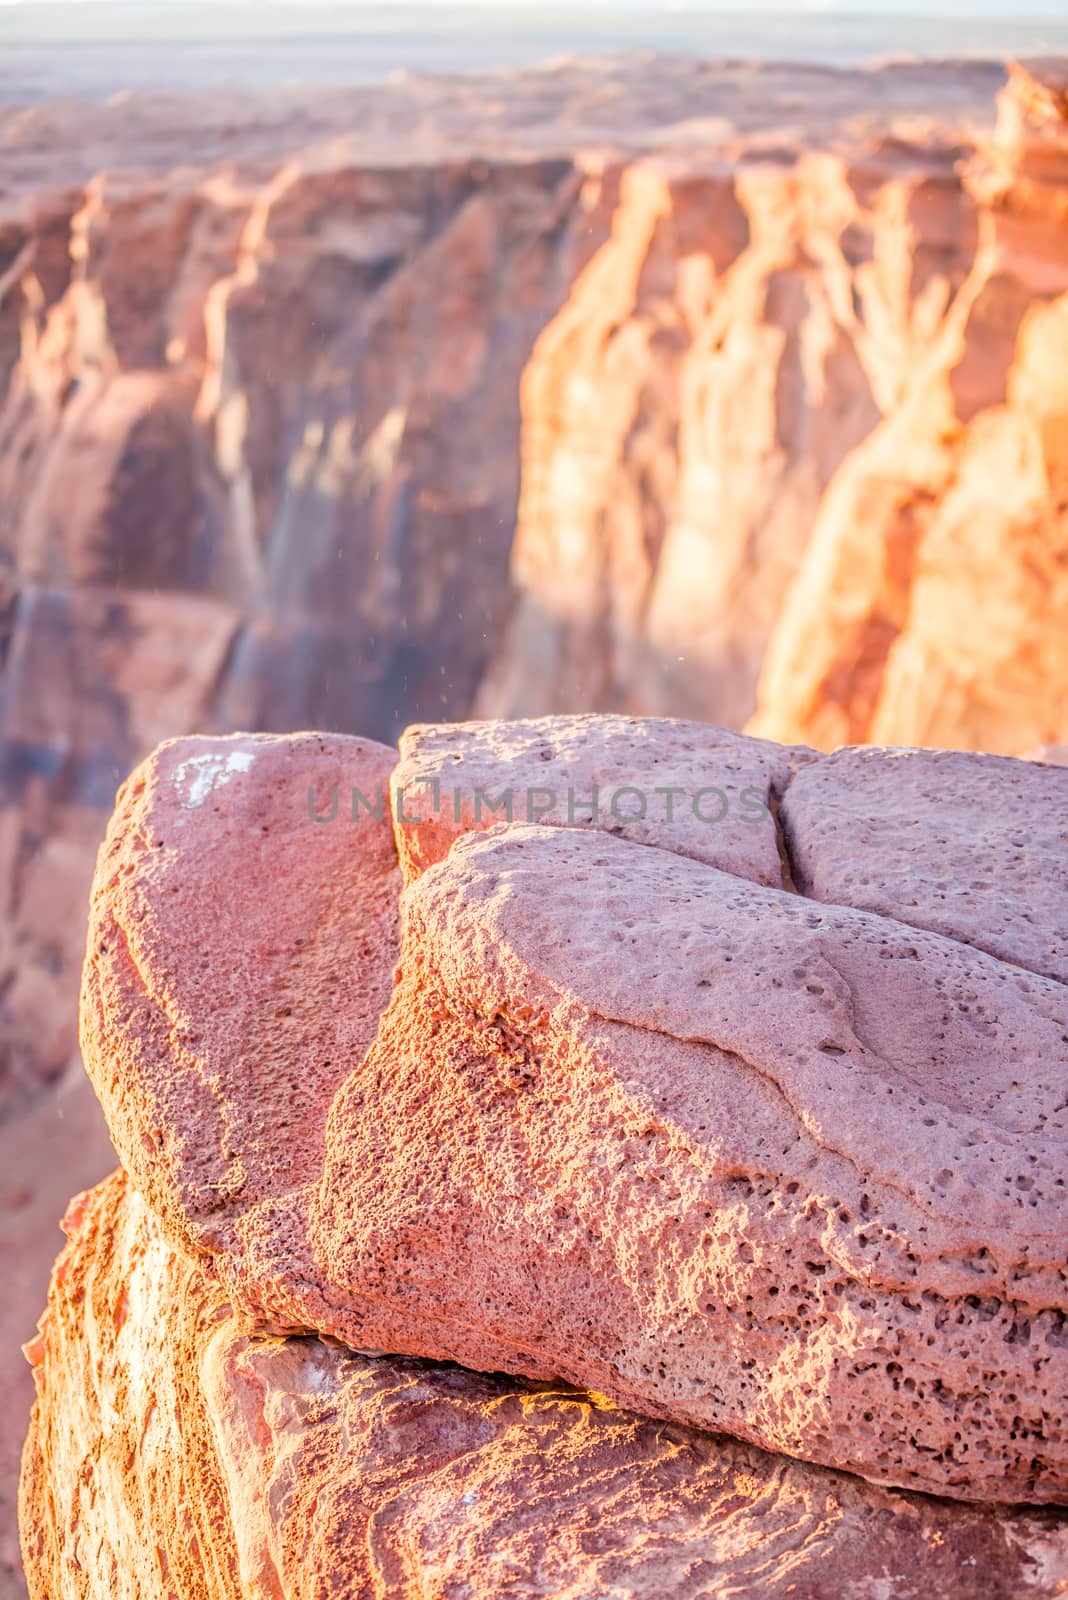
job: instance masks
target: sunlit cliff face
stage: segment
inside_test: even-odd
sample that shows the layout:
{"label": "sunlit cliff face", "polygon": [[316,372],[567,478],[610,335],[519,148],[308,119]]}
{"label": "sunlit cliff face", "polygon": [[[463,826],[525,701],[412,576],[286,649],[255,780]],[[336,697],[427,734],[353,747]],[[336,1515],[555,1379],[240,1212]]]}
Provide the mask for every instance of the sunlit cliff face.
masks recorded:
{"label": "sunlit cliff face", "polygon": [[[188,731],[325,726],[390,740],[412,721],[402,754],[333,735],[173,743],[124,788],[97,878],[82,1019],[84,1051],[125,1170],[74,1204],[42,1327],[28,1345],[39,1396],[24,1476],[23,1542],[32,1600],[403,1600],[804,1593],[826,1600],[894,1585],[929,1600],[1045,1597],[1068,1582],[1065,1445],[1063,784],[1053,768],[962,754],[781,748],[707,726],[713,721],[827,749],[848,740],[1037,752],[1068,739],[1068,185],[1063,84],[1054,71],[1013,69],[992,128],[996,69],[900,65],[866,75],[647,61],[385,89],[174,109],[141,100],[0,116],[0,1109],[86,1115],[40,1086],[80,1066],[73,1024],[91,863],[119,782],[153,744]],[[52,1253],[50,1220],[89,1178],[84,1139],[29,1145],[36,1122],[0,1132],[3,1210],[23,1252]],[[612,719],[433,727],[440,718],[595,708]],[[12,1273],[7,1317],[28,1332],[43,1291]],[[642,808],[585,819],[597,788]],[[13,1415],[31,1380],[4,1374]],[[565,819],[530,806],[553,785]],[[2,1440],[0,1506],[16,1464]]]}
{"label": "sunlit cliff face", "polygon": [[[163,1275],[145,1275],[144,1319],[135,1326],[151,1398],[127,1380],[112,1329],[121,1325],[126,1279],[158,1247],[158,1224],[128,1182],[118,1174],[97,1190],[71,1230],[39,1373],[53,1404],[39,1415],[25,1491],[53,1494],[49,1517],[27,1541],[32,1600],[100,1594],[101,1600],[155,1600],[167,1584],[184,1600],[313,1600],[327,1588],[354,1600],[378,1586],[398,1600],[417,1600],[433,1582],[441,1595],[496,1600],[504,1584],[525,1595],[581,1596],[615,1589],[634,1600],[702,1600],[713,1583],[787,1600],[802,1582],[830,1600],[844,1583],[868,1584],[886,1571],[918,1573],[928,1600],[985,1600],[992,1591],[1039,1600],[1068,1570],[1055,1519],[1047,1512],[1002,1513],[876,1490],[843,1474],[816,1472],[732,1440],[641,1418],[589,1393],[407,1359],[376,1360],[309,1338],[248,1337],[197,1267],[167,1247]],[[92,1329],[96,1383],[86,1383],[86,1301],[100,1314]],[[81,1482],[65,1476],[71,1447],[80,1450]]]}
{"label": "sunlit cliff face", "polygon": [[[188,731],[323,726],[393,739],[407,721],[589,708],[690,715],[827,747],[851,739],[1029,751],[1068,739],[1065,723],[1066,215],[1064,96],[1053,71],[1014,70],[993,123],[1000,68],[899,64],[871,74],[653,60],[634,67],[569,63],[495,82],[434,80],[315,96],[145,98],[0,109],[0,1113],[64,1111],[40,1089],[79,1071],[74,1007],[92,862],[119,782],[158,741]],[[36,1207],[42,1263],[68,1190],[98,1175],[50,1158],[32,1175],[63,1190]],[[213,765],[188,772],[200,816],[226,792]]]}
{"label": "sunlit cliff face", "polygon": [[[568,304],[540,337],[524,377],[523,483],[512,571],[521,595],[507,648],[497,654],[478,704],[494,713],[568,708],[592,693],[596,704],[650,713],[682,712],[825,748],[852,741],[943,744],[1008,752],[1063,737],[1068,641],[1057,621],[1068,602],[1068,365],[1068,127],[1057,87],[1016,68],[1000,100],[997,135],[970,158],[958,149],[885,144],[877,151],[802,154],[795,163],[685,173],[653,161],[627,169],[612,200],[611,236],[573,286]],[[605,191],[590,182],[587,202],[594,211]]]}
{"label": "sunlit cliff face", "polygon": [[341,137],[330,98],[304,114],[311,143],[266,110],[232,130],[224,167],[211,119],[189,131],[155,125],[138,172],[122,154],[120,107],[88,111],[71,169],[103,168],[73,192],[41,166],[40,139],[63,136],[42,111],[11,129],[11,210],[2,223],[0,533],[12,606],[0,714],[13,787],[42,778],[47,796],[104,808],[122,772],[160,737],[192,727],[332,725],[387,738],[418,717],[591,708],[694,715],[828,746],[853,737],[937,742],[1009,752],[1061,738],[1064,423],[1065,133],[1054,77],[1016,69],[1000,99],[996,138],[974,132],[993,112],[994,68],[894,68],[873,76],[664,64],[634,83],[623,68],[584,85],[579,67],[517,77],[511,96],[446,97],[430,84],[368,95],[362,132]]}

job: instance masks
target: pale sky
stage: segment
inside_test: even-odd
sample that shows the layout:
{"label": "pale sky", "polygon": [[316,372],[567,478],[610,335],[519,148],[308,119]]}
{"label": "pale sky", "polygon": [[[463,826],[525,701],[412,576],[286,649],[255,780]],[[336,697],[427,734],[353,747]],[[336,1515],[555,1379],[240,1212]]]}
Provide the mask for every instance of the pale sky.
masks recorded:
{"label": "pale sky", "polygon": [[[1065,0],[1022,0],[1015,6],[1003,0],[745,0],[741,6],[707,0],[571,0],[565,8],[580,13],[583,9],[612,10],[640,10],[689,14],[704,12],[734,13],[743,18],[755,12],[808,14],[817,13],[896,15],[909,14],[963,18],[973,17],[1015,19],[1046,17],[1064,19],[1066,7]],[[316,8],[331,6],[340,10],[383,9],[385,5],[479,6],[488,10],[503,10],[520,6],[534,9],[538,0],[315,0]],[[158,8],[199,3],[203,0],[138,0],[138,5]],[[55,5],[55,0],[0,0],[0,5],[32,7],[41,4]],[[86,6],[112,4],[114,0],[62,0],[62,3]],[[224,4],[258,6],[262,0],[223,0]],[[560,0],[548,0],[547,9],[554,9]],[[300,0],[289,0],[289,4],[299,10]]]}
{"label": "pale sky", "polygon": [[[755,15],[885,17],[916,16],[932,20],[974,20],[999,23],[1053,22],[1068,25],[1068,0],[955,0],[746,0],[732,5],[729,0],[619,0],[212,0],[118,0],[58,0],[58,5],[73,5],[86,14],[96,7],[113,12],[157,13],[169,10],[194,9],[233,14],[236,9],[299,12],[305,7],[319,14],[331,10],[356,14],[365,9],[383,12],[429,6],[439,10],[477,8],[502,14],[519,8],[528,12],[567,13],[577,22],[584,12],[688,16],[711,13],[743,23]],[[0,11],[13,8],[26,12],[58,9],[56,0],[0,0]]]}

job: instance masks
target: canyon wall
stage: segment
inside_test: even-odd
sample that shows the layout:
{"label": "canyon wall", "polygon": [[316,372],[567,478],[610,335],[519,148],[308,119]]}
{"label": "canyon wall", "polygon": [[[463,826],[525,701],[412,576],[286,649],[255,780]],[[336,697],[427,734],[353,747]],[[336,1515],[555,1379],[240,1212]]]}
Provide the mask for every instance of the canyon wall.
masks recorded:
{"label": "canyon wall", "polygon": [[[935,743],[1007,752],[1065,742],[1068,193],[1062,68],[902,63],[870,71],[651,60],[560,63],[542,70],[317,93],[147,96],[0,106],[0,1110],[11,1178],[3,1197],[4,1248],[106,1168],[105,1134],[79,1087],[75,994],[92,862],[120,780],[159,739],[196,730],[327,728],[391,740],[413,719],[597,709],[690,715],[826,748],[844,740]],[[58,1177],[26,1156],[38,1134],[66,1153]],[[42,1242],[26,1280],[27,1305],[40,1297],[49,1246]],[[0,1501],[9,1502],[13,1444],[0,1439]],[[4,1360],[5,1382],[25,1399],[26,1374]]]}
{"label": "canyon wall", "polygon": [[888,137],[859,149],[802,151],[796,160],[741,159],[712,170],[662,162],[633,164],[623,175],[611,233],[538,343],[524,376],[523,487],[513,561],[519,605],[478,703],[486,714],[525,714],[580,705],[695,716],[825,748],[854,741],[935,744],[1013,753],[1064,728],[1068,664],[1068,134],[1060,76],[1013,69],[994,134],[973,150],[947,140]]}
{"label": "canyon wall", "polygon": [[79,909],[103,820],[122,775],[160,738],[197,728],[334,726],[390,735],[414,715],[464,715],[507,615],[509,549],[518,492],[519,379],[533,342],[574,271],[576,172],[565,159],[495,166],[471,160],[433,168],[288,168],[259,191],[208,183],[154,193],[104,181],[46,222],[58,259],[46,261],[38,235],[24,246],[20,340],[0,429],[0,470],[9,597],[0,715],[8,903],[0,965],[9,974],[3,1096],[10,1105],[41,1072],[56,1072],[71,1051],[70,1006],[41,1029],[54,974],[80,960]]}

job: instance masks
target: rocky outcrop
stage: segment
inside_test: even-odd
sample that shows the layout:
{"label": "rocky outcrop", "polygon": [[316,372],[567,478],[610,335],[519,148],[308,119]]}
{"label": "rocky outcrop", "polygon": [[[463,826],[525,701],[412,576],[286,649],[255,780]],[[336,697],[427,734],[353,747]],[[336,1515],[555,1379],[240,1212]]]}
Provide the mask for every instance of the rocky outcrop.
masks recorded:
{"label": "rocky outcrop", "polygon": [[621,1412],[599,1395],[410,1360],[369,1358],[312,1337],[276,1338],[242,1327],[210,1272],[166,1243],[152,1214],[121,1173],[72,1204],[41,1332],[30,1348],[39,1395],[25,1457],[23,1524],[31,1600],[307,1600],[326,1593],[347,1600],[375,1593],[403,1600],[426,1594],[528,1600],[612,1593],[624,1600],[751,1594],[833,1600],[844,1594],[892,1593],[900,1600],[1009,1600],[1052,1595],[1068,1580],[1068,1533],[1061,1513],[970,1507],[874,1488],[855,1479],[784,1461],[740,1443]]}
{"label": "rocky outcrop", "polygon": [[[174,1246],[209,1258],[232,1302],[275,1331],[315,1329],[358,1349],[416,1355],[595,1388],[618,1404],[888,1483],[969,1499],[1068,1503],[1068,1454],[1060,1403],[1068,1379],[1064,1082],[1068,1061],[1063,768],[937,752],[787,750],[690,724],[591,719],[412,730],[396,773],[381,747],[316,735],[168,744],[126,784],[98,864],[83,994],[83,1051],[123,1162]],[[515,797],[556,790],[559,808],[528,822]],[[512,821],[479,814],[478,797],[512,787]],[[395,933],[398,880],[387,789],[407,880]]]}
{"label": "rocky outcrop", "polygon": [[[994,135],[989,114],[1005,73],[991,65],[892,64],[871,72],[652,60],[560,63],[536,72],[273,95],[117,97],[104,103],[0,104],[0,1108],[11,1146],[52,1114],[40,1092],[77,1072],[74,1001],[92,859],[121,776],[163,737],[194,731],[321,726],[393,740],[407,719],[560,707],[683,711],[740,725],[760,698],[755,727],[784,739],[929,741],[1013,751],[1064,742],[1063,559],[1065,173],[1061,68],[1012,68]],[[771,888],[791,845],[788,813],[774,830],[756,811],[747,825],[747,875]],[[723,868],[703,822],[669,827],[681,853]],[[405,867],[417,871],[457,830],[402,838]],[[660,841],[667,816],[606,818],[625,838]],[[52,1172],[27,1173],[35,1216],[53,1210]],[[783,758],[758,774],[775,811]],[[29,1249],[13,1208],[0,1245]],[[79,1185],[107,1168],[87,1141]],[[726,739],[709,785],[733,783]],[[577,787],[598,777],[574,750]]]}
{"label": "rocky outcrop", "polygon": [[198,97],[0,108],[0,848],[7,902],[0,939],[1,1105],[15,1112],[73,1060],[77,916],[95,845],[121,776],[166,735],[315,725],[392,740],[410,719],[597,709],[694,715],[740,728],[760,701],[754,728],[782,740],[928,742],[1010,751],[1063,740],[1063,381],[1065,192],[1056,64],[1011,73],[995,137],[988,126],[1000,68],[900,63],[860,74],[805,67],[610,61],[490,77],[214,102]]}

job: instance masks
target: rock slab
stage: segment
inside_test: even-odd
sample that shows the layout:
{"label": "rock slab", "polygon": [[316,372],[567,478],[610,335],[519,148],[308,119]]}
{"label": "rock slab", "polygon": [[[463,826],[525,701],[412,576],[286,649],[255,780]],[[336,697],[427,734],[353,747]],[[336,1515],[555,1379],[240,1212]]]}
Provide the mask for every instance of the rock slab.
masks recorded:
{"label": "rock slab", "polygon": [[[99,861],[85,977],[82,1047],[124,1164],[173,1245],[208,1256],[234,1303],[275,1331],[317,1330],[365,1351],[415,1355],[598,1389],[619,1404],[885,1482],[973,1500],[1068,1502],[1066,1279],[1068,991],[1062,981],[1067,773],[1026,762],[916,751],[846,752],[826,759],[679,723],[633,722],[631,772],[621,723],[568,720],[413,732],[396,773],[384,747],[310,736],[171,743],[127,783]],[[586,827],[519,820],[474,828],[459,809],[393,818],[408,881],[403,891],[385,802],[436,768],[492,785],[603,776],[641,793],[659,769],[684,791],[673,820],[638,838],[611,814]],[[761,798],[760,811],[700,824],[692,796],[728,769],[734,790]],[[977,843],[972,823],[981,810],[992,823]]]}
{"label": "rock slab", "polygon": [[72,1203],[65,1222],[70,1239],[55,1267],[47,1313],[31,1351],[38,1396],[23,1466],[23,1536],[31,1600],[351,1600],[379,1594],[394,1600],[498,1600],[662,1599],[861,1600],[1023,1600],[1060,1594],[1068,1580],[1068,1527],[1064,1513],[1010,1511],[931,1500],[776,1458],[745,1444],[625,1413],[597,1394],[406,1359],[372,1359],[315,1338],[251,1334],[234,1315],[212,1272],[167,1244],[153,1215],[120,1172]]}

